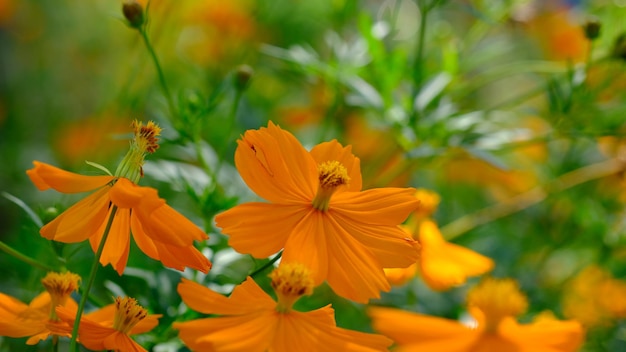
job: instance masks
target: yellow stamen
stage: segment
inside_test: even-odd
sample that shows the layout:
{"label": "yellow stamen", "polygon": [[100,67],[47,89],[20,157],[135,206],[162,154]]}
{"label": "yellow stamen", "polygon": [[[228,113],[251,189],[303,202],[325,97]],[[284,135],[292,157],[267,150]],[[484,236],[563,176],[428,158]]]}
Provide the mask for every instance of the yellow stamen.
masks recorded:
{"label": "yellow stamen", "polygon": [[76,274],[69,272],[61,273],[49,272],[41,281],[51,298],[50,320],[57,321],[59,320],[56,314],[55,308],[58,306],[64,306],[70,294],[78,289],[81,278]]}
{"label": "yellow stamen", "polygon": [[467,299],[469,307],[478,309],[484,315],[486,327],[485,328],[487,332],[496,332],[501,320],[506,317],[514,317],[526,311],[528,304],[526,296],[520,290],[517,282],[511,279],[503,279],[487,278],[483,280],[468,293]]}
{"label": "yellow stamen", "polygon": [[294,303],[303,295],[309,295],[313,292],[314,284],[310,270],[302,264],[298,263],[288,263],[279,265],[269,276],[271,280],[271,284],[277,295],[278,300],[277,311],[282,313],[289,312]]}
{"label": "yellow stamen", "polygon": [[324,162],[318,165],[318,174],[319,184],[317,193],[313,201],[313,208],[323,211],[328,211],[330,200],[332,196],[339,187],[349,184],[350,179],[346,168],[338,161],[334,160]]}
{"label": "yellow stamen", "polygon": [[147,316],[147,310],[137,304],[137,301],[133,298],[127,297],[123,298],[117,297],[115,300],[116,310],[113,323],[113,328],[123,333],[128,333],[136,324]]}
{"label": "yellow stamen", "polygon": [[142,168],[146,154],[153,153],[159,148],[158,142],[161,128],[151,121],[144,126],[143,123],[135,120],[131,125],[134,131],[134,137],[131,143],[129,150],[116,170],[115,175],[127,178],[134,183],[138,183],[139,179],[143,176],[143,170]]}

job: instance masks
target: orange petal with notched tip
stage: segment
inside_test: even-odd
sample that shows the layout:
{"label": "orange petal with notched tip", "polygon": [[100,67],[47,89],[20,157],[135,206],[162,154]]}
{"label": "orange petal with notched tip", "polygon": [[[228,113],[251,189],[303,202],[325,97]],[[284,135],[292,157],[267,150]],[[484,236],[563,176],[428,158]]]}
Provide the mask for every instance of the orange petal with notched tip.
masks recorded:
{"label": "orange petal with notched tip", "polygon": [[69,172],[45,163],[33,161],[35,167],[26,171],[27,174],[39,190],[46,190],[51,188],[62,193],[76,193],[90,191],[104,186],[114,180],[115,176],[87,176]]}

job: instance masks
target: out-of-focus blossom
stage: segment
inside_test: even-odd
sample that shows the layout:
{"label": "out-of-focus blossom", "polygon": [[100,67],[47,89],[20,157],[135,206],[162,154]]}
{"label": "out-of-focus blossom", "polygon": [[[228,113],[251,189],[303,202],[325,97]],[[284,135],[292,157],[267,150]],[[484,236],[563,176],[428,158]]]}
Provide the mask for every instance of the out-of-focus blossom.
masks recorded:
{"label": "out-of-focus blossom", "polygon": [[41,280],[46,291],[37,296],[27,305],[10,296],[0,293],[0,336],[6,336],[15,338],[28,337],[26,344],[33,345],[53,335],[70,337],[72,329],[70,325],[60,320],[55,311],[55,307],[65,307],[70,312],[76,312],[77,304],[69,295],[78,289],[80,279],[78,275],[69,272],[61,273],[50,272]]}
{"label": "out-of-focus blossom", "polygon": [[584,332],[578,321],[561,321],[543,316],[535,322],[528,324],[519,324],[515,318],[527,309],[528,302],[513,280],[488,278],[484,280],[468,293],[468,309],[474,320],[470,326],[457,321],[389,308],[372,307],[368,310],[374,329],[393,339],[396,343],[396,351],[409,352],[434,351],[441,352],[501,352],[505,351],[526,352],[576,352],[583,340]]}
{"label": "out-of-focus blossom", "polygon": [[626,281],[616,279],[608,272],[597,266],[593,265],[586,268],[579,273],[571,282],[565,291],[565,295],[563,301],[563,312],[566,317],[578,320],[587,327],[604,326],[610,325],[614,323],[618,320],[626,318]]}

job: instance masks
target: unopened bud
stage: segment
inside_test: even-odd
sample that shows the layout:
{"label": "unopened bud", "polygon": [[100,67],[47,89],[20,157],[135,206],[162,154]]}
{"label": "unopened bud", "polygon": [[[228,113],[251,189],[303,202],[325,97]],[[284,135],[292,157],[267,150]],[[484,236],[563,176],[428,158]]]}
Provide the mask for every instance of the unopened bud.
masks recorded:
{"label": "unopened bud", "polygon": [[592,19],[586,22],[583,26],[583,30],[586,38],[592,41],[598,38],[600,34],[601,27],[601,23],[598,20]]}
{"label": "unopened bud", "polygon": [[141,4],[140,4],[135,0],[124,0],[123,3],[122,9],[124,16],[128,21],[128,25],[133,28],[138,29],[144,24],[144,10]]}
{"label": "unopened bud", "polygon": [[237,90],[242,91],[246,90],[249,85],[253,75],[254,71],[250,66],[246,65],[240,65],[237,69],[234,78],[234,85]]}

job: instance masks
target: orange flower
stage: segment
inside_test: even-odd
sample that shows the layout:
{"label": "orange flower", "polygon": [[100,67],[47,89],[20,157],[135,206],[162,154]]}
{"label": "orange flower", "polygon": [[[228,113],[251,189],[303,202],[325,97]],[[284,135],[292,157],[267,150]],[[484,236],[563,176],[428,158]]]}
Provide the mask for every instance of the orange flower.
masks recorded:
{"label": "orange flower", "polygon": [[[97,311],[87,314],[81,318],[78,333],[80,343],[91,350],[112,350],[122,352],[128,351],[132,352],[147,351],[132,339],[128,335],[140,334],[151,330],[158,325],[158,319],[162,315],[148,315],[146,310],[142,307],[138,305],[135,299],[127,297],[123,298],[117,297],[115,303],[104,307]],[[64,321],[73,326],[76,314],[63,307],[58,307],[57,312],[58,316]]]}
{"label": "orange flower", "polygon": [[514,317],[524,312],[527,307],[526,297],[520,292],[515,282],[511,280],[485,279],[468,294],[469,311],[476,320],[474,326],[470,327],[456,321],[388,308],[372,307],[368,311],[375,329],[395,340],[399,351],[408,352],[417,351],[462,352],[497,352],[504,351],[527,352],[559,352],[576,351],[583,341],[583,329],[577,321],[561,321],[545,318],[545,315],[530,324],[522,325],[517,322]]}
{"label": "orange flower", "polygon": [[243,179],[252,190],[270,203],[253,202],[239,205],[217,216],[216,222],[230,238],[228,243],[236,250],[262,259],[284,248],[282,262],[301,262],[311,269],[316,286],[326,280],[337,294],[355,301],[364,302],[373,297],[379,297],[381,290],[389,291],[390,287],[383,272],[383,267],[406,267],[415,262],[418,256],[418,243],[410,238],[397,226],[417,207],[419,202],[414,196],[415,189],[386,188],[361,191],[361,179],[359,159],[352,155],[350,146],[344,148],[335,140],[317,145],[308,153],[294,136],[270,122],[267,128],[247,131],[238,144],[235,156],[235,163]]}
{"label": "orange flower", "polygon": [[586,327],[605,326],[610,326],[620,319],[626,318],[626,282],[612,277],[610,273],[599,267],[595,266],[589,266],[583,270],[571,281],[566,292],[563,303],[563,312],[565,316],[571,318],[581,321]]}
{"label": "orange flower", "polygon": [[77,303],[69,297],[72,292],[77,290],[80,279],[78,275],[69,272],[63,273],[56,273],[50,272],[42,279],[42,283],[47,290],[36,297],[27,305],[10,296],[0,293],[0,336],[6,336],[15,338],[28,337],[26,344],[33,345],[51,335],[65,336],[70,337],[72,328],[64,322],[59,320],[55,311],[55,307],[61,306],[72,312],[77,311]]}
{"label": "orange flower", "polygon": [[431,220],[425,220],[421,223],[418,238],[422,247],[421,254],[419,261],[419,269],[422,279],[426,282],[428,286],[435,290],[446,290],[452,287],[465,283],[468,277],[481,275],[493,269],[494,265],[493,260],[469,249],[446,241],[441,234],[436,223]]}
{"label": "orange flower", "polygon": [[152,125],[144,126],[137,124],[135,134],[135,140],[129,152],[120,165],[115,176],[85,176],[69,172],[34,160],[35,167],[26,172],[39,190],[46,190],[51,188],[63,193],[75,193],[96,190],[94,192],[68,209],[52,221],[41,228],[40,233],[45,238],[67,243],[80,242],[88,238],[95,253],[102,238],[114,204],[117,208],[100,261],[102,265],[111,264],[121,276],[126,266],[129,252],[131,231],[137,245],[146,255],[162,262],[165,266],[180,270],[189,267],[207,273],[212,264],[193,245],[193,240],[204,240],[209,237],[198,227],[166,204],[164,200],[158,197],[156,190],[148,187],[140,187],[135,184],[143,173],[141,167],[145,153],[154,151],[157,147],[155,136],[145,129]]}
{"label": "orange flower", "polygon": [[292,306],[299,297],[310,294],[313,289],[313,280],[307,267],[298,263],[283,264],[271,274],[272,284],[278,298],[277,302],[260,288],[251,277],[234,289],[230,297],[223,296],[197,283],[184,279],[178,286],[178,291],[187,306],[202,313],[224,315],[220,317],[206,318],[183,322],[175,322],[172,327],[180,331],[180,337],[191,350],[198,351],[207,351],[288,352],[296,350],[305,352],[322,351],[386,351],[391,341],[383,336],[348,330],[337,327],[334,320],[334,312],[330,305],[308,312],[293,311]]}

